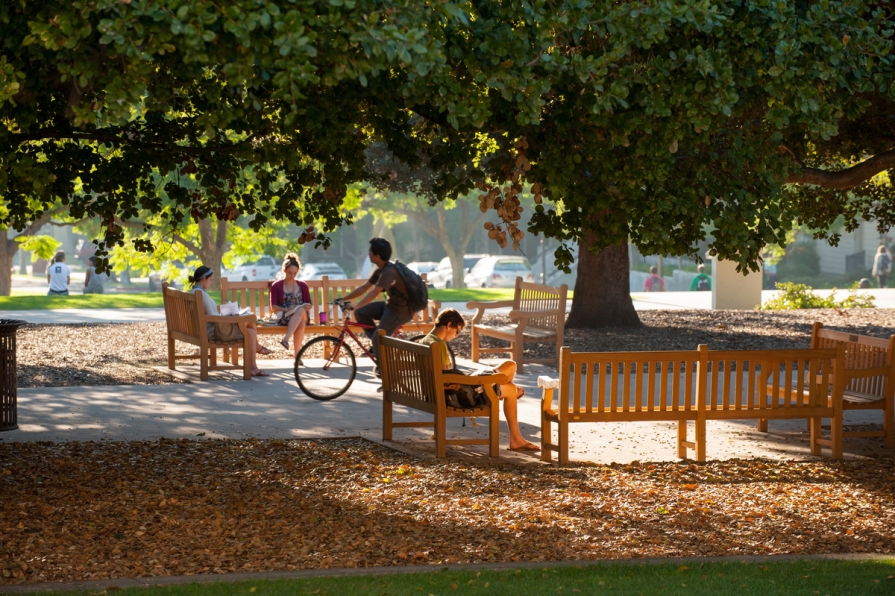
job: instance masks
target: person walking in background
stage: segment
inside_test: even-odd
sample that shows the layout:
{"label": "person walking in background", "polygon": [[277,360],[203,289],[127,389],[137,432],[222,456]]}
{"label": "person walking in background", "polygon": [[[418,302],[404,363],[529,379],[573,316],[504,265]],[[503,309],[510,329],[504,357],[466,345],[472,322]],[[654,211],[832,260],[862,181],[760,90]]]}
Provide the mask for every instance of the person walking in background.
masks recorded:
{"label": "person walking in background", "polygon": [[272,283],[269,293],[269,304],[271,312],[279,314],[278,325],[287,327],[283,338],[280,343],[285,349],[289,349],[291,336],[294,340],[293,345],[293,356],[296,356],[303,343],[304,332],[312,305],[309,288],[305,282],[296,280],[301,264],[297,254],[289,253],[285,256],[282,266],[285,278]]}
{"label": "person walking in background", "polygon": [[48,296],[53,295],[69,295],[69,289],[71,270],[65,263],[65,255],[64,251],[58,251],[55,255],[47,270],[47,278],[49,286]]}
{"label": "person walking in background", "polygon": [[104,284],[108,277],[107,273],[96,273],[96,257],[92,256],[88,258],[88,267],[86,271],[84,294],[104,294]]}
{"label": "person walking in background", "polygon": [[705,272],[705,266],[701,264],[697,266],[698,274],[692,281],[690,291],[711,291],[711,279]]}
{"label": "person walking in background", "polygon": [[665,292],[665,287],[664,280],[658,274],[658,270],[656,266],[650,266],[650,272],[651,276],[645,282],[643,291],[648,292]]}
{"label": "person walking in background", "polygon": [[885,245],[880,245],[875,255],[872,274],[877,280],[880,288],[887,288],[887,279],[892,267],[892,257],[889,251]]}

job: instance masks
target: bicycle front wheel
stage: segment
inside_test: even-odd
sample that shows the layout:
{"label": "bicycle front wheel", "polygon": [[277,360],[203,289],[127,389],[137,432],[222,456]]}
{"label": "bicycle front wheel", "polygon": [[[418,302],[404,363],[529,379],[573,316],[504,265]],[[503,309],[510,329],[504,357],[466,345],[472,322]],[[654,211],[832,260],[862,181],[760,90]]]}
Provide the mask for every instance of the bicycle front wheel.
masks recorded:
{"label": "bicycle front wheel", "polygon": [[[451,368],[456,368],[456,358],[453,350],[450,344],[446,344],[447,346],[450,359],[451,363]],[[418,335],[411,338],[408,340],[416,343],[426,335]]]}
{"label": "bicycle front wheel", "polygon": [[299,351],[294,364],[294,372],[297,383],[303,392],[310,397],[317,400],[331,400],[344,394],[352,384],[358,370],[354,354],[346,344],[340,342],[338,338],[330,336],[322,336],[314,339],[305,344]]}

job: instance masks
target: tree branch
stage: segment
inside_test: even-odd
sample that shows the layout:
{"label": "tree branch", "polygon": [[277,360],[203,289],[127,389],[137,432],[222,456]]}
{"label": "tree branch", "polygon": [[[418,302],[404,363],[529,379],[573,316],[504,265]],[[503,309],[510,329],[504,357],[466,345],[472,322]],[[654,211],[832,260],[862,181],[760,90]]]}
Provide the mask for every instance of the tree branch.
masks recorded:
{"label": "tree branch", "polygon": [[193,243],[185,239],[178,234],[174,234],[172,237],[173,240],[179,243],[188,249],[192,252],[197,256],[200,256],[199,252],[199,248]]}
{"label": "tree branch", "polygon": [[874,156],[852,167],[838,171],[830,171],[807,167],[803,167],[798,171],[789,175],[785,180],[786,183],[811,184],[826,188],[844,190],[858,186],[870,179],[877,174],[895,167],[895,150],[889,150]]}

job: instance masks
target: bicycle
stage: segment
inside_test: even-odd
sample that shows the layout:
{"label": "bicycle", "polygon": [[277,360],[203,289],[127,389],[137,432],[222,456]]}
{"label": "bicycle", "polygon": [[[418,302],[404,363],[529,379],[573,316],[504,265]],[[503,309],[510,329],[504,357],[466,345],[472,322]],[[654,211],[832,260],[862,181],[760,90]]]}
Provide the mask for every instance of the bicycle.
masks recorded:
{"label": "bicycle", "polygon": [[[342,395],[350,388],[357,374],[357,364],[355,355],[347,343],[348,337],[352,338],[362,352],[376,364],[377,359],[363,344],[351,329],[372,330],[376,328],[343,317],[343,324],[338,336],[320,336],[305,343],[299,351],[294,362],[294,373],[297,384],[304,393],[314,399],[322,401],[332,400]],[[350,308],[350,303],[337,300],[331,304],[337,306],[344,312]],[[448,346],[452,367],[455,367],[455,357],[452,349]],[[393,336],[404,339],[400,326]],[[409,341],[417,341],[426,335],[419,335],[409,338]]]}

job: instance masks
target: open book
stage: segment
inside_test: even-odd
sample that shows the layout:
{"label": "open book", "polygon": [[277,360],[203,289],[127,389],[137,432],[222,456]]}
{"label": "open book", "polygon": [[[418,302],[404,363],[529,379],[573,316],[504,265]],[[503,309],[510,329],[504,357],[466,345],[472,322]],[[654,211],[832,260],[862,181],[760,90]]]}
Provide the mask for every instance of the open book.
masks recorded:
{"label": "open book", "polygon": [[222,303],[220,307],[220,315],[238,316],[252,314],[253,312],[251,308],[247,307],[240,309],[238,303],[234,302],[229,302],[225,303]]}

